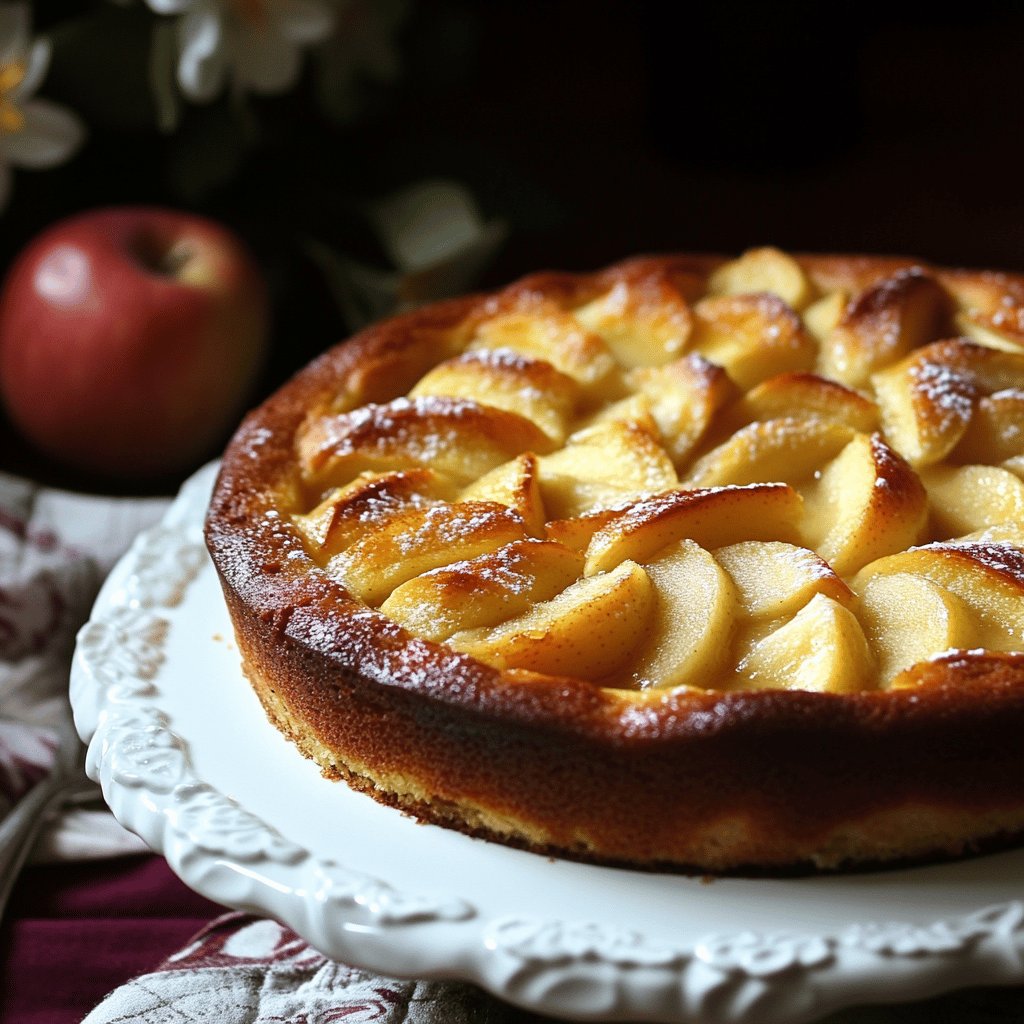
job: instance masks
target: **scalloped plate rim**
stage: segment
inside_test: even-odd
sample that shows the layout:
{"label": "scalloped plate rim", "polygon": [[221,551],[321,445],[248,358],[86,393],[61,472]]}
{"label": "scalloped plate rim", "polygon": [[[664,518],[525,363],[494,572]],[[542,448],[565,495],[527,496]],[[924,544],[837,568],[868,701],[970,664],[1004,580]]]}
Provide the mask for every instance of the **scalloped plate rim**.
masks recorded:
{"label": "scalloped plate rim", "polygon": [[[688,946],[667,945],[595,919],[585,911],[572,919],[525,917],[483,909],[456,892],[433,897],[400,891],[386,881],[318,856],[274,830],[189,769],[189,738],[177,735],[159,685],[176,667],[163,656],[165,635],[189,615],[193,581],[206,564],[200,527],[217,466],[211,463],[188,481],[159,526],[141,534],[107,579],[79,636],[71,674],[72,703],[79,734],[90,745],[88,767],[118,819],[163,855],[185,883],[211,900],[277,917],[326,955],[384,974],[454,978],[474,982],[502,998],[534,1011],[575,1018],[723,1024],[802,1024],[856,1003],[919,998],[967,985],[1024,983],[1024,902],[1014,897],[925,923],[842,920],[830,932],[734,931],[718,935],[711,921],[702,940]],[[490,844],[476,845],[472,856],[487,859]]]}

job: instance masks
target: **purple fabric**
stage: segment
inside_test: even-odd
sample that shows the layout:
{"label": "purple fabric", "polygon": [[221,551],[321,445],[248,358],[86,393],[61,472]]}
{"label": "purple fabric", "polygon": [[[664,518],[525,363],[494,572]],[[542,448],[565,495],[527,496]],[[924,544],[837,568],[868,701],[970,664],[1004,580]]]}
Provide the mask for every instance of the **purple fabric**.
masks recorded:
{"label": "purple fabric", "polygon": [[138,974],[152,969],[224,909],[192,892],[175,877],[162,858],[151,856],[27,868],[19,879],[0,930],[0,1023],[5,1024],[77,1024],[108,992]]}
{"label": "purple fabric", "polygon": [[[136,976],[154,970],[224,910],[187,889],[158,856],[143,856],[112,860],[30,867],[20,878],[0,931],[0,1024],[77,1024],[111,991]],[[955,1021],[959,1024],[1017,1024],[1024,1019],[1024,989],[1018,988],[968,990],[910,1005],[869,1007],[845,1011],[821,1024],[934,1024],[938,1021]],[[464,986],[458,986],[466,1014],[457,1018],[488,1024],[524,1024],[548,1022],[549,1018],[516,1010]],[[457,1019],[441,1014],[439,1021]]]}

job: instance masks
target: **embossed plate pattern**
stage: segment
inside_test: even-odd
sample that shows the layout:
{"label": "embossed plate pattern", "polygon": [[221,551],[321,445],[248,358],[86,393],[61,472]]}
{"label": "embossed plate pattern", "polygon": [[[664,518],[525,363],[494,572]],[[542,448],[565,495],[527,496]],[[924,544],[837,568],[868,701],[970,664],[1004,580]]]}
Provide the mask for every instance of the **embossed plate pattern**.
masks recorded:
{"label": "embossed plate pattern", "polygon": [[925,868],[827,878],[702,880],[580,865],[538,857],[415,822],[325,779],[270,726],[244,680],[213,570],[202,546],[202,520],[216,468],[208,467],[189,482],[161,525],[140,537],[106,583],[78,642],[70,688],[78,731],[90,745],[88,767],[119,820],[162,853],[187,884],[215,901],[277,917],[331,957],[389,975],[465,978],[530,1009],[567,1017],[719,1024],[802,1024],[846,1005],[916,998],[963,985],[1024,982],[1024,850]]}

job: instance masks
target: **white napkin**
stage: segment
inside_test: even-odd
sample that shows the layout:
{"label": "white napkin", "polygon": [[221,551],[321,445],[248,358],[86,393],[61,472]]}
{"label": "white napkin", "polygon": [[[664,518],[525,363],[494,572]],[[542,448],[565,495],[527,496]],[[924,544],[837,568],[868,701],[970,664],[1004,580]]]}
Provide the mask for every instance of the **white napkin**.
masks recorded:
{"label": "white napkin", "polygon": [[207,1021],[222,1024],[257,1024],[280,1022],[378,1021],[384,1024],[468,1024],[505,1016],[503,1007],[471,985],[461,983],[391,980],[325,959],[291,931],[276,922],[232,912],[210,923],[183,948],[151,971],[114,990],[81,1024],[179,1024],[184,1021]]}
{"label": "white napkin", "polygon": [[[68,676],[75,634],[88,615],[101,581],[138,532],[158,521],[169,503],[167,499],[135,499],[86,496],[41,487],[31,482],[0,473],[0,817],[52,767],[55,740],[52,726],[67,704]],[[94,858],[145,850],[142,842],[122,829],[107,811],[74,809],[64,812],[42,836],[33,853],[33,860]]]}

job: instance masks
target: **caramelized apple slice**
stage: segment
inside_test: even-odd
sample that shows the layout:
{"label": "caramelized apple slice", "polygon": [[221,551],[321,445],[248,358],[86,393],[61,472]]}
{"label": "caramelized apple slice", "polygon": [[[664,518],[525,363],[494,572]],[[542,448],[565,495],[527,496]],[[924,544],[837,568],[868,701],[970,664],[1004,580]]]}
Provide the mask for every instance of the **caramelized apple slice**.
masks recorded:
{"label": "caramelized apple slice", "polygon": [[315,491],[349,481],[362,472],[382,472],[428,465],[463,486],[523,451],[547,452],[555,446],[536,425],[524,417],[468,400],[445,397],[414,398],[401,398],[384,405],[370,405],[350,413],[318,418],[306,426],[298,439],[299,456],[305,482]]}
{"label": "caramelized apple slice", "polygon": [[632,672],[633,684],[639,688],[680,686],[684,685],[711,686],[724,667],[738,607],[735,589],[712,555],[691,540],[682,540],[662,552],[657,559],[644,565],[655,591],[656,601],[648,633]]}
{"label": "caramelized apple slice", "polygon": [[714,550],[714,558],[729,576],[735,585],[744,614],[750,619],[773,620],[791,616],[808,603],[815,594],[821,593],[844,605],[850,604],[853,596],[849,588],[824,560],[808,549],[775,541],[744,541]]}
{"label": "caramelized apple slice", "polygon": [[918,263],[905,257],[855,256],[846,255],[835,256],[817,255],[801,260],[801,264],[819,292],[824,293],[843,290],[853,293],[863,292],[900,272],[920,269]]}
{"label": "caramelized apple slice", "polygon": [[645,635],[655,602],[654,590],[645,571],[634,562],[624,562],[608,573],[579,580],[553,599],[536,605],[529,611],[490,629],[474,629],[456,633],[449,641],[451,646],[495,667],[525,669],[550,675],[571,676],[593,681],[610,679],[626,665]]}
{"label": "caramelized apple slice", "polygon": [[664,366],[636,369],[628,377],[628,384],[637,389],[648,402],[650,413],[674,463],[678,467],[687,460],[705,433],[717,411],[736,394],[736,389],[725,371],[697,354],[691,354]]}
{"label": "caramelized apple slice", "polygon": [[506,350],[482,350],[465,353],[457,358],[441,363],[424,376],[409,393],[412,398],[443,395],[459,398],[466,398],[523,416],[535,423],[556,444],[562,444],[580,390],[571,377],[558,371],[548,362],[531,358]]}
{"label": "caramelized apple slice", "polygon": [[989,396],[982,396],[977,402],[966,430],[952,454],[954,460],[961,463],[999,463],[1024,456],[1024,390],[1001,390]]}
{"label": "caramelized apple slice", "polygon": [[819,553],[843,577],[882,555],[906,548],[921,539],[927,520],[927,497],[921,482],[906,463],[877,436],[857,435],[822,472],[820,477],[805,491],[806,509],[804,530],[809,546]]}
{"label": "caramelized apple slice", "polygon": [[321,564],[357,540],[369,526],[381,524],[400,512],[410,508],[431,506],[453,496],[450,482],[434,471],[426,468],[386,473],[363,473],[344,487],[336,489],[310,513],[294,515],[292,521],[302,534],[308,551]]}
{"label": "caramelized apple slice", "polygon": [[586,550],[586,575],[591,575],[608,570],[628,558],[643,563],[651,561],[660,550],[685,538],[693,539],[704,548],[717,548],[742,540],[796,540],[798,523],[802,509],[801,497],[791,488],[782,484],[757,484],[744,487],[727,487],[698,491],[675,491],[653,497],[612,513],[594,533]]}
{"label": "caramelized apple slice", "polygon": [[1024,551],[1011,544],[988,542],[961,542],[935,543],[894,554],[878,560],[862,569],[851,585],[856,592],[863,593],[872,577],[904,573],[921,576],[953,594],[969,607],[975,618],[975,626],[968,647],[1007,651],[1021,649],[1024,635]]}
{"label": "caramelized apple slice", "polygon": [[528,534],[539,537],[544,535],[546,518],[540,489],[537,456],[527,452],[496,468],[462,490],[458,497],[458,501],[488,501],[497,502],[511,508],[521,516]]}
{"label": "caramelized apple slice", "polygon": [[657,438],[663,444],[664,438],[651,412],[651,402],[645,394],[632,394],[602,407],[579,422],[578,428],[574,433],[578,433],[589,428],[614,421],[630,424],[646,432],[653,438]]}
{"label": "caramelized apple slice", "polygon": [[870,650],[857,618],[837,601],[819,593],[788,622],[756,643],[739,664],[738,671],[752,687],[833,692],[854,692],[869,689],[875,677],[875,668]]}
{"label": "caramelized apple slice", "polygon": [[785,418],[752,423],[736,432],[730,439],[700,458],[692,468],[686,482],[687,486],[698,488],[762,482],[779,482],[798,484],[812,476],[821,466],[836,456],[851,439],[853,432],[849,427],[829,420]]}
{"label": "caramelized apple slice", "polygon": [[433,568],[494,551],[516,540],[525,539],[524,523],[519,516],[503,505],[491,502],[465,502],[412,509],[398,514],[377,527],[364,532],[360,538],[328,562],[327,571],[340,580],[353,596],[370,605],[378,605],[400,584]]}
{"label": "caramelized apple slice", "polygon": [[686,348],[692,328],[692,316],[689,305],[666,275],[654,275],[643,278],[619,280],[604,294],[572,312],[575,317],[588,330],[602,337],[619,363],[626,367],[658,366],[678,357]]}
{"label": "caramelized apple slice", "polygon": [[380,607],[381,612],[421,638],[442,642],[459,631],[493,626],[528,611],[533,605],[553,598],[582,576],[583,561],[581,555],[553,542],[526,540],[513,542],[490,553],[428,571],[398,586]]}
{"label": "caramelized apple slice", "polygon": [[869,576],[860,595],[860,620],[879,664],[881,683],[886,686],[903,670],[940,652],[955,648],[965,648],[971,645],[974,627],[973,618],[966,605],[952,593],[923,576],[897,572],[890,574]]}
{"label": "caramelized apple slice", "polygon": [[757,386],[723,412],[716,424],[716,429],[731,434],[748,423],[783,418],[817,418],[831,420],[863,433],[870,433],[877,429],[879,414],[876,404],[856,391],[811,373],[786,373],[770,378]]}
{"label": "caramelized apple slice", "polygon": [[941,460],[960,442],[968,428],[976,400],[982,395],[1018,387],[1024,379],[1024,353],[1015,354],[988,349],[962,340],[951,340],[932,344],[912,354],[896,365],[875,375],[872,380],[882,412],[886,435],[913,465],[928,465]]}
{"label": "caramelized apple slice", "polygon": [[692,346],[708,360],[725,368],[732,380],[745,391],[771,376],[784,372],[809,370],[813,366],[818,348],[813,338],[804,328],[797,314],[778,297],[767,293],[730,296],[716,296],[701,300],[695,307],[696,318]]}
{"label": "caramelized apple slice", "polygon": [[469,347],[471,351],[483,349],[505,349],[535,359],[547,361],[562,373],[572,378],[590,395],[604,396],[618,367],[609,348],[601,338],[581,325],[575,318],[552,301],[530,293],[517,297],[514,308],[501,310],[493,317],[481,322]]}
{"label": "caramelized apple slice", "polygon": [[845,309],[839,322],[822,344],[818,365],[823,375],[855,388],[865,387],[872,373],[915,348],[938,337],[947,314],[948,298],[938,283],[919,268],[910,268],[895,273],[855,296]]}
{"label": "caramelized apple slice", "polygon": [[938,343],[923,348],[891,367],[874,375],[872,381],[882,414],[886,437],[914,466],[931,464],[944,458],[961,439],[969,424],[978,388],[974,377],[952,343]]}
{"label": "caramelized apple slice", "polygon": [[773,293],[794,310],[802,310],[813,298],[813,287],[800,266],[791,256],[773,247],[750,249],[737,259],[723,265],[712,274],[709,283],[709,293],[719,295],[733,295],[755,293]]}
{"label": "caramelized apple slice", "polygon": [[958,309],[956,320],[957,333],[971,338],[984,346],[1011,352],[1021,352],[1024,348],[1024,281],[1018,276],[995,272],[949,271],[941,274],[941,280],[954,296]]}
{"label": "caramelized apple slice", "polygon": [[676,485],[678,480],[674,467],[666,452],[648,432],[631,423],[614,420],[601,423],[572,435],[563,449],[538,459],[539,478],[544,507],[551,518],[568,518],[662,491]]}
{"label": "caramelized apple slice", "polygon": [[343,387],[331,401],[329,412],[339,414],[372,403],[385,403],[396,395],[405,393],[427,372],[438,363],[459,353],[468,342],[473,320],[472,314],[462,322],[454,323],[442,313],[435,318],[429,309],[422,309],[419,316],[423,318],[414,323],[385,322],[377,327],[379,344],[372,346],[343,376]]}
{"label": "caramelized apple slice", "polygon": [[631,500],[627,500],[621,503],[570,518],[551,520],[546,523],[546,538],[561,543],[575,551],[584,552],[597,531],[607,525],[636,503]]}
{"label": "caramelized apple slice", "polygon": [[998,544],[1007,544],[1024,549],[1024,523],[1019,522],[1005,522],[986,527],[961,536],[955,537],[942,541],[943,545]]}
{"label": "caramelized apple slice", "polygon": [[933,467],[920,475],[928,494],[931,514],[931,532],[937,539],[953,537],[1002,523],[1024,523],[1024,481],[1012,473],[999,467],[983,465],[971,465],[958,467]]}

